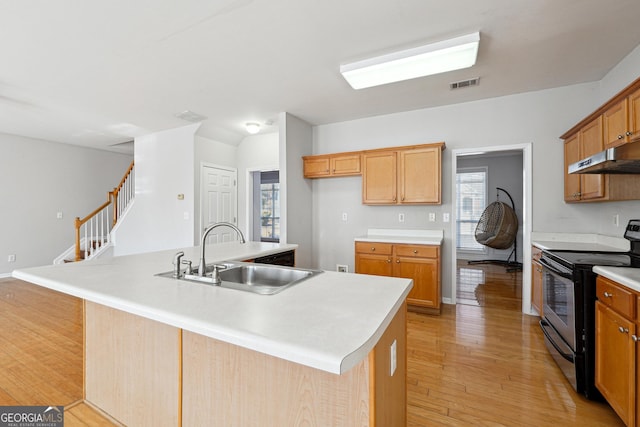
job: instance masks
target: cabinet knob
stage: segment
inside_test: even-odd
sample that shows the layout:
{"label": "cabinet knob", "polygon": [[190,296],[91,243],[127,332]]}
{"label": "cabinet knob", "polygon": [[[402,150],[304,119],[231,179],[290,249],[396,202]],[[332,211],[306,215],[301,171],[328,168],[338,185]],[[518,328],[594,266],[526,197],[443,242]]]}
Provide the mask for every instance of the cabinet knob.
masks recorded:
{"label": "cabinet knob", "polygon": [[628,131],[624,134],[627,136],[631,136],[633,133],[630,131]]}
{"label": "cabinet knob", "polygon": [[391,259],[387,259],[387,263],[391,263]]}
{"label": "cabinet knob", "polygon": [[396,264],[397,262],[399,265],[400,261],[401,260],[396,260]]}
{"label": "cabinet knob", "polygon": [[640,339],[638,336],[634,335],[632,335],[632,340],[637,343]]}
{"label": "cabinet knob", "polygon": [[619,140],[623,139],[625,137],[622,135],[618,135],[617,138]]}
{"label": "cabinet knob", "polygon": [[413,250],[413,253],[416,254],[419,252],[417,250]]}
{"label": "cabinet knob", "polygon": [[371,250],[372,252],[375,251],[375,247],[372,247]]}
{"label": "cabinet knob", "polygon": [[628,333],[629,331],[629,329],[627,328],[623,328],[621,325],[618,329],[620,333]]}
{"label": "cabinet knob", "polygon": [[606,291],[604,293],[604,297],[607,298],[612,298],[613,294]]}

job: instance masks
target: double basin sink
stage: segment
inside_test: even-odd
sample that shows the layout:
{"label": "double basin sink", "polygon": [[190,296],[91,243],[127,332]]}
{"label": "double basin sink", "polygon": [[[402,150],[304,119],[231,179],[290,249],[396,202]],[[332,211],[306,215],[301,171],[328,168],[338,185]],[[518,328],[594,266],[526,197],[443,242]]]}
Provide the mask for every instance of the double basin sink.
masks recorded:
{"label": "double basin sink", "polygon": [[[225,262],[217,264],[220,283],[214,283],[212,276],[214,265],[207,265],[204,276],[198,276],[197,273],[191,274],[182,274],[177,278],[173,271],[157,274],[159,276],[192,282],[201,283],[265,295],[275,294],[323,272],[322,271],[273,265],[241,262]],[[192,271],[197,272],[199,268],[195,267]]]}

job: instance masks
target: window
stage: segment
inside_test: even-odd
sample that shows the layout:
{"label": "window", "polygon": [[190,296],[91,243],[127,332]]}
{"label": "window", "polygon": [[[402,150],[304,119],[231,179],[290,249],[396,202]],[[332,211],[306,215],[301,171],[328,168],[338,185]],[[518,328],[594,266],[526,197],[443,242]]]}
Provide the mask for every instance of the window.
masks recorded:
{"label": "window", "polygon": [[280,209],[279,186],[279,171],[272,171],[270,172],[260,172],[260,240],[264,242],[279,242],[280,230]]}
{"label": "window", "polygon": [[486,207],[487,197],[487,167],[483,168],[469,168],[459,169],[456,175],[457,215],[456,231],[457,235],[457,249],[471,251],[485,251],[484,246],[476,242],[475,237],[475,229],[480,218]]}

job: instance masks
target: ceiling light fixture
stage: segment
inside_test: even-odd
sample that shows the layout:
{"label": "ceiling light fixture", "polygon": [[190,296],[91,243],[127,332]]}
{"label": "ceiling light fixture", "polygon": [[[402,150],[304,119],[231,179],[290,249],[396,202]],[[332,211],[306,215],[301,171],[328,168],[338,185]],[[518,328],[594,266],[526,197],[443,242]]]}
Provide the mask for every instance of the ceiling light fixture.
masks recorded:
{"label": "ceiling light fixture", "polygon": [[260,124],[258,123],[253,122],[249,122],[245,124],[246,131],[251,134],[255,134],[259,132],[260,128]]}
{"label": "ceiling light fixture", "polygon": [[207,117],[203,115],[194,112],[190,110],[185,110],[183,111],[175,114],[175,117],[179,118],[183,120],[195,123],[200,122],[201,122],[207,119]]}
{"label": "ceiling light fixture", "polygon": [[480,36],[479,31],[467,35],[426,45],[384,55],[340,66],[340,71],[349,84],[355,89],[359,89],[401,81],[470,67],[474,65],[476,61]]}

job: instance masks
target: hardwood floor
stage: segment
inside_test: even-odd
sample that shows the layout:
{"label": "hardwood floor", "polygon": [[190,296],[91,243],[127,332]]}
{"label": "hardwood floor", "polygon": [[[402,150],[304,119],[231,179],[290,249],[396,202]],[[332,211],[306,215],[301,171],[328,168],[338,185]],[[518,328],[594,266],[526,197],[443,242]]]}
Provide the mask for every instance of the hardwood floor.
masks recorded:
{"label": "hardwood floor", "polygon": [[[473,292],[477,299],[468,298],[469,305],[444,305],[440,317],[408,312],[408,427],[449,426],[623,426],[622,422],[606,404],[588,401],[573,391],[547,352],[535,317],[520,314],[518,286],[496,270],[470,274],[476,278],[483,277],[483,286]],[[80,300],[13,279],[0,279],[0,335],[3,344],[0,350],[0,405],[65,405],[65,426],[95,426],[116,425],[82,401],[82,304]]]}

